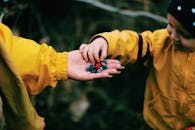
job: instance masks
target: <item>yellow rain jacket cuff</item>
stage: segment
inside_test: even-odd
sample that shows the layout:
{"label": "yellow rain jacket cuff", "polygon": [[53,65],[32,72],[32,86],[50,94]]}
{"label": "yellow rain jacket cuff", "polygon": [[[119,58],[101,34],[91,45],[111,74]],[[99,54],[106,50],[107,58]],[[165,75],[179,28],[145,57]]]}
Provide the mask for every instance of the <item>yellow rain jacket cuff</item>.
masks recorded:
{"label": "yellow rain jacket cuff", "polygon": [[9,28],[5,25],[1,23],[0,24],[0,42],[3,44],[10,55],[23,81],[29,93],[33,94],[37,94],[41,92],[46,86],[50,86],[55,87],[59,79],[60,80],[65,80],[68,78],[67,73],[67,52],[56,52],[56,51],[53,47],[49,46],[45,43],[39,44],[32,40],[23,38],[21,37],[15,36]]}

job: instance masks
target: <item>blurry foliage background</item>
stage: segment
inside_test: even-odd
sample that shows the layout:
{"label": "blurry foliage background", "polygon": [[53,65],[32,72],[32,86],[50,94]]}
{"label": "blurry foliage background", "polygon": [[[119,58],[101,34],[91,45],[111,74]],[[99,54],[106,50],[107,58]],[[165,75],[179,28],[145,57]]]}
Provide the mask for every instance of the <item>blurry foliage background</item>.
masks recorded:
{"label": "blurry foliage background", "polygon": [[[142,114],[145,84],[145,80],[148,72],[147,68],[135,65],[126,65],[126,69],[121,74],[109,79],[100,79],[92,81],[75,81],[73,80],[61,81],[55,89],[48,87],[40,94],[36,96],[32,96],[31,99],[39,114],[44,117],[47,125],[45,130],[120,130],[147,130],[149,129],[143,120]],[[147,30],[153,30],[166,27],[166,24],[146,17],[137,17],[133,18],[116,13],[104,10],[84,2],[80,2],[75,0],[29,0],[24,2],[18,1],[10,6],[9,4],[8,12],[3,18],[3,22],[7,25],[14,31],[16,35],[32,39],[38,42],[45,42],[59,51],[70,51],[78,48],[81,43],[87,43],[91,36],[97,33],[119,29],[119,30],[128,29],[140,32]],[[143,11],[152,13],[166,18],[166,6],[169,1],[153,0],[98,0],[98,1],[120,9],[135,11]],[[8,5],[0,4],[1,9],[4,6],[8,7]]]}

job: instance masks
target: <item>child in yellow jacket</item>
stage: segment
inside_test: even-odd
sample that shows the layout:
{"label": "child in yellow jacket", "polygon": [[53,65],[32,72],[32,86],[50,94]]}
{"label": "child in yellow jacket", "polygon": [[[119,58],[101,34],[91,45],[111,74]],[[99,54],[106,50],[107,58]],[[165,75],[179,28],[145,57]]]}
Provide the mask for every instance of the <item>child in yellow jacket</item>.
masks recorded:
{"label": "child in yellow jacket", "polygon": [[90,41],[90,45],[83,44],[79,47],[85,60],[90,62],[100,61],[110,54],[112,58],[121,57],[120,61],[124,64],[138,62],[149,67],[150,71],[147,79],[144,104],[144,119],[151,128],[155,130],[183,130],[188,127],[195,125],[195,54],[195,0],[170,0],[168,8],[168,23],[166,29],[160,29],[153,32],[149,31],[145,31],[140,34],[130,30],[122,30],[124,31],[115,30],[111,32],[106,32],[95,35]]}
{"label": "child in yellow jacket", "polygon": [[28,93],[35,95],[40,93],[46,86],[50,86],[55,87],[58,81],[61,80],[73,79],[78,80],[90,80],[100,78],[105,78],[112,77],[113,74],[117,74],[121,71],[119,69],[123,68],[118,60],[107,59],[107,69],[106,69],[99,73],[91,73],[85,70],[91,63],[83,60],[82,56],[79,50],[75,50],[70,52],[56,52],[53,47],[49,46],[44,43],[40,45],[33,40],[27,39],[13,35],[11,30],[7,26],[0,22],[0,94],[3,100],[4,115],[7,127],[10,130],[43,130],[45,125],[43,118],[39,117],[32,105],[29,98]]}

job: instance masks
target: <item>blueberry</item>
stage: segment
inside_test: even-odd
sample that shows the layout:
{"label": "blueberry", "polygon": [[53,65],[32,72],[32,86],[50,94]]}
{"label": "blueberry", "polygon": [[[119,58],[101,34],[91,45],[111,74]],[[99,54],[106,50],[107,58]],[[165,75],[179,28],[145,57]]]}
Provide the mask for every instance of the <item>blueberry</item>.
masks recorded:
{"label": "blueberry", "polygon": [[89,71],[90,71],[90,68],[88,67],[84,70]]}
{"label": "blueberry", "polygon": [[94,68],[94,64],[90,64],[89,68],[90,66],[90,68]]}
{"label": "blueberry", "polygon": [[104,62],[102,62],[102,66],[106,66],[106,63]]}
{"label": "blueberry", "polygon": [[103,71],[105,69],[107,69],[106,63],[107,65],[105,58],[101,63],[101,67],[99,67],[101,68],[94,66],[98,64],[96,63],[88,65],[90,66],[85,69],[86,71],[90,71],[92,73],[99,73]]}
{"label": "blueberry", "polygon": [[107,69],[108,67],[106,65],[102,65],[103,69]]}
{"label": "blueberry", "polygon": [[107,64],[106,61],[106,59],[105,59],[101,62]]}
{"label": "blueberry", "polygon": [[97,73],[100,73],[102,70],[103,69],[99,69],[98,68]]}
{"label": "blueberry", "polygon": [[98,71],[96,69],[92,69],[91,71],[92,73],[96,73]]}

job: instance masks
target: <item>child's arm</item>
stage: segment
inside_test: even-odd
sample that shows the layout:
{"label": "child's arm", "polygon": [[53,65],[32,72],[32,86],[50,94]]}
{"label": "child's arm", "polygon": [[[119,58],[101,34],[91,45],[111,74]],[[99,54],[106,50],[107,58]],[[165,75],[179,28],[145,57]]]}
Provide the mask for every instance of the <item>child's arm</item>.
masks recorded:
{"label": "child's arm", "polygon": [[92,62],[98,61],[103,59],[106,58],[107,55],[111,55],[112,57],[110,58],[115,58],[120,57],[120,60],[123,62],[129,60],[128,62],[135,62],[137,58],[139,47],[138,43],[139,39],[138,33],[128,30],[120,31],[116,30],[111,32],[106,32],[95,35],[90,41],[90,44],[86,45],[87,44],[82,44],[80,47],[83,57],[87,62],[88,60]]}
{"label": "child's arm", "polygon": [[[116,30],[109,32],[100,33],[93,36],[88,45],[84,45],[80,47],[80,49],[85,60],[89,60],[93,62],[96,60],[101,60],[101,58],[105,58],[107,55],[112,57],[109,58],[115,58],[119,59],[122,64],[133,63],[137,62],[143,64],[143,65],[147,65],[149,64],[144,64],[150,59],[156,57],[161,53],[162,53],[162,49],[166,46],[167,41],[169,41],[169,35],[166,29],[160,29],[153,32],[149,30],[147,30],[141,33],[140,34],[134,31],[130,30],[121,30],[123,31]],[[97,54],[100,53],[100,56]]]}

